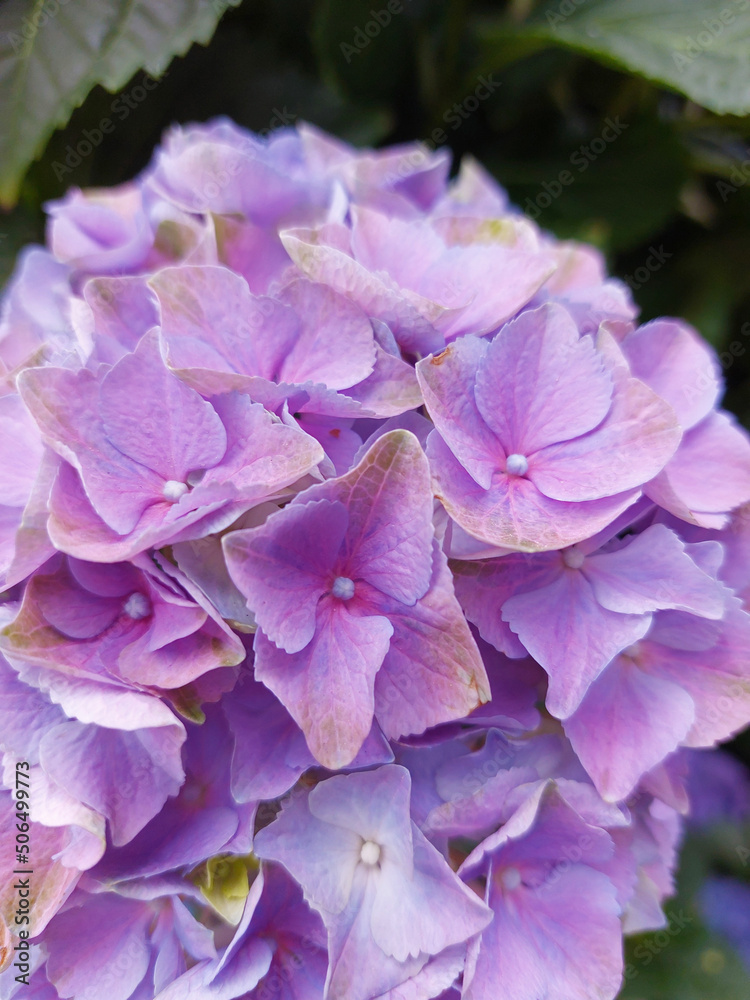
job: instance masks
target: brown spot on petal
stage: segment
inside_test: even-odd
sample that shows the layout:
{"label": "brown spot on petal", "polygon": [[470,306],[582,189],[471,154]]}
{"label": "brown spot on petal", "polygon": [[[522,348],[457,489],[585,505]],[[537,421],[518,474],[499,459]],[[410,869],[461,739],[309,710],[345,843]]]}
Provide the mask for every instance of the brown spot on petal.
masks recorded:
{"label": "brown spot on petal", "polygon": [[10,966],[13,955],[13,949],[9,930],[4,919],[0,918],[0,971],[3,971]]}
{"label": "brown spot on petal", "polygon": [[340,437],[341,430],[338,428],[334,428],[329,431],[330,435],[337,439]]}
{"label": "brown spot on petal", "polygon": [[451,348],[449,347],[443,351],[439,354],[432,357],[431,360],[431,364],[436,365],[441,365],[445,361],[451,350]]}

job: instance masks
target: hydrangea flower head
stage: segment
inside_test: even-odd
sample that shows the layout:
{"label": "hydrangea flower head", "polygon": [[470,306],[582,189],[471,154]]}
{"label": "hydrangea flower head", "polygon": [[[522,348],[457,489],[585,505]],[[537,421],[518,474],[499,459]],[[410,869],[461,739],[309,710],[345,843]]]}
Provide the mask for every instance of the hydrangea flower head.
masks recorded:
{"label": "hydrangea flower head", "polygon": [[[558,241],[514,210],[497,184],[470,158],[450,181],[450,154],[412,145],[361,152],[305,124],[261,138],[220,120],[170,131],[143,174],[114,190],[74,191],[48,207],[47,247],[23,252],[0,309],[0,730],[2,827],[20,832],[2,843],[3,872],[32,868],[27,939],[17,935],[15,883],[6,877],[0,895],[0,995],[48,1000],[497,1000],[614,1000],[622,982],[622,936],[661,927],[699,757],[703,773],[720,773],[711,750],[750,722],[750,441],[722,409],[720,365],[696,332],[675,318],[638,325],[636,306],[593,247]],[[718,884],[706,890],[708,912],[739,895]],[[19,941],[30,944],[28,968],[15,976]]]}

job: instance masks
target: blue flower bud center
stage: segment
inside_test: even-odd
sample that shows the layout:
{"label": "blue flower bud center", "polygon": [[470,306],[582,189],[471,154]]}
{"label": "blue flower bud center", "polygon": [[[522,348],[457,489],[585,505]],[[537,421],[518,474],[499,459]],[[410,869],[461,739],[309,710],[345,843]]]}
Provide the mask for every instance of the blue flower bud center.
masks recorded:
{"label": "blue flower bud center", "polygon": [[339,576],[333,581],[332,592],[333,596],[341,600],[346,601],[350,600],[354,596],[355,590],[355,586],[354,581],[347,577]]}
{"label": "blue flower bud center", "polygon": [[150,616],[152,612],[151,602],[147,596],[139,592],[133,592],[124,603],[123,608],[124,613],[130,618],[134,620],[139,620]]}
{"label": "blue flower bud center", "polygon": [[188,492],[189,487],[186,483],[174,480],[170,480],[165,482],[162,492],[164,499],[171,503],[175,503],[180,500],[183,495]]}
{"label": "blue flower bud center", "polygon": [[506,472],[510,475],[521,477],[525,475],[528,470],[528,459],[523,455],[515,453],[508,456],[506,462]]}

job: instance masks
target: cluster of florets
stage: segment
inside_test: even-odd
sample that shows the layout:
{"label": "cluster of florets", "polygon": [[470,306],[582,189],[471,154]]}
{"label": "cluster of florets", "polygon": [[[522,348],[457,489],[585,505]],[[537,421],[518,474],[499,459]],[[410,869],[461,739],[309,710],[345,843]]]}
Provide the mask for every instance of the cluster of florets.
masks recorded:
{"label": "cluster of florets", "polygon": [[[116,190],[76,191],[49,207],[48,247],[27,250],[6,293],[0,333],[0,690],[6,790],[0,793],[3,831],[14,829],[16,767],[29,765],[30,961],[18,962],[17,891],[6,878],[0,899],[3,997],[28,981],[40,1000],[179,1000],[183,997],[300,1000],[585,1000],[615,997],[622,978],[622,935],[664,925],[661,902],[670,892],[692,750],[727,739],[750,720],[749,438],[718,405],[722,378],[712,350],[683,322],[664,318],[639,327],[631,297],[591,247],[556,241],[512,208],[496,184],[472,161],[448,181],[449,157],[413,146],[359,153],[306,126],[259,139],[224,121],[171,132],[139,179]],[[4,834],[3,871],[19,867]]]}

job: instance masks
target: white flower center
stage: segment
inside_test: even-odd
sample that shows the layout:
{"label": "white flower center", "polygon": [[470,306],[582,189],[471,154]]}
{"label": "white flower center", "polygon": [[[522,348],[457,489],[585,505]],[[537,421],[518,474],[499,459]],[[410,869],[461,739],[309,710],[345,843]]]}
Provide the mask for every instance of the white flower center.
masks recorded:
{"label": "white flower center", "polygon": [[584,552],[575,545],[564,550],[562,554],[564,563],[568,568],[575,569],[579,569],[583,564],[586,557]]}
{"label": "white flower center", "polygon": [[333,581],[332,592],[333,596],[341,600],[346,601],[350,600],[354,596],[355,590],[355,586],[354,581],[347,577],[339,576]]}
{"label": "white flower center", "polygon": [[514,867],[508,867],[501,872],[500,876],[500,880],[504,888],[509,891],[512,891],[516,889],[521,885],[522,879],[520,871]]}
{"label": "white flower center", "polygon": [[164,498],[171,503],[177,503],[184,494],[188,492],[189,487],[186,483],[174,480],[165,482],[162,492]]}
{"label": "white flower center", "polygon": [[528,459],[523,455],[514,453],[508,456],[506,460],[506,471],[509,475],[518,476],[524,476],[528,470]]}
{"label": "white flower center", "polygon": [[360,860],[365,864],[369,866],[375,866],[379,861],[381,853],[381,848],[376,842],[368,840],[363,843],[360,850]]}
{"label": "white flower center", "polygon": [[134,592],[128,597],[123,606],[123,612],[129,617],[134,620],[139,620],[149,616],[152,611],[151,602],[147,596],[139,592]]}

